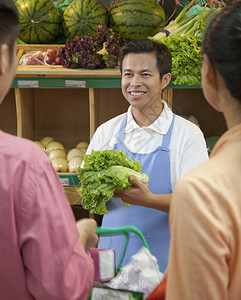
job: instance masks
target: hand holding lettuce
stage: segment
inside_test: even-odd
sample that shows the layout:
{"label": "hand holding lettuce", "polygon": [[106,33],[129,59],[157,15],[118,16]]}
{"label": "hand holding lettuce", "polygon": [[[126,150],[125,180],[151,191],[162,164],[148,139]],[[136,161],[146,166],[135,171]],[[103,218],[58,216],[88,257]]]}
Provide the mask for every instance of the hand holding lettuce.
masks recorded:
{"label": "hand holding lettuce", "polygon": [[86,209],[90,210],[90,213],[103,214],[108,213],[106,207],[106,203],[113,196],[116,189],[129,189],[131,185],[128,177],[133,176],[144,183],[148,183],[149,177],[141,172],[142,168],[139,161],[134,162],[134,161],[126,156],[123,150],[120,152],[113,150],[96,151],[92,150],[91,154],[84,157],[84,167],[79,169],[79,176],[81,187],[77,190],[81,197]]}

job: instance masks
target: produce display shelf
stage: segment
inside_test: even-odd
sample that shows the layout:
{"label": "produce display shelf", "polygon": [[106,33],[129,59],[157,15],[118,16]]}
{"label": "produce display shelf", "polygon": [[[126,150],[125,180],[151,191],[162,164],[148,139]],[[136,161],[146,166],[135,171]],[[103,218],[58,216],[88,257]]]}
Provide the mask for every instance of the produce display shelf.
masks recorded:
{"label": "produce display shelf", "polygon": [[[69,77],[62,78],[54,77],[56,78],[48,77],[43,78],[29,77],[18,77],[14,79],[12,84],[12,88],[121,88],[121,78],[100,78],[78,77],[73,77],[75,78]],[[169,89],[199,89],[202,87],[199,85],[189,85],[185,84],[181,85],[177,85],[173,84],[174,79],[173,78],[168,86]]]}
{"label": "produce display shelf", "polygon": [[[72,205],[76,205],[81,206],[81,198],[77,190],[80,186],[80,182],[77,173],[64,173],[58,172],[58,176],[62,185],[69,202]],[[88,212],[86,211],[85,210],[85,215],[88,216]]]}
{"label": "produce display shelf", "polygon": [[[16,76],[12,84],[12,88],[121,88],[121,74],[118,66],[109,70],[108,68],[91,70],[87,69],[73,69],[65,68],[60,65],[18,65]],[[58,49],[65,45],[45,45],[33,44],[31,45],[18,45],[18,61],[20,61],[23,55],[32,51],[47,51],[47,49]],[[174,74],[170,83],[167,89],[200,89],[201,85],[178,85],[172,84],[176,77]]]}
{"label": "produce display shelf", "polygon": [[15,78],[12,84],[12,88],[121,88],[121,78],[78,78],[80,77],[74,78],[67,77],[65,78],[39,78],[30,77],[26,78]]}

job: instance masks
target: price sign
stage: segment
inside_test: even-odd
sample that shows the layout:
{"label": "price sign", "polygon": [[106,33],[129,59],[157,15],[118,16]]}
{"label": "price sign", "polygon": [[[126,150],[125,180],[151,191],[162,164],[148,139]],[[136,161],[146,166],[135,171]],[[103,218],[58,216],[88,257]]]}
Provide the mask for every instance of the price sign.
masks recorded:
{"label": "price sign", "polygon": [[18,80],[18,87],[21,88],[38,88],[39,86],[39,81],[37,80]]}
{"label": "price sign", "polygon": [[82,88],[86,88],[86,81],[72,80],[65,80],[65,86],[68,87]]}
{"label": "price sign", "polygon": [[61,181],[62,186],[69,186],[69,178],[60,178],[60,183]]}

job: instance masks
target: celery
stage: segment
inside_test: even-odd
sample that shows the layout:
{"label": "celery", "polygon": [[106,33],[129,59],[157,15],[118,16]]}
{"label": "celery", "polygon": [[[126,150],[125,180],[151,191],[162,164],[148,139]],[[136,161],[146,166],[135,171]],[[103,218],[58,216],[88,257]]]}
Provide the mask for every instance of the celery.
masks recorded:
{"label": "celery", "polygon": [[176,18],[175,20],[177,24],[181,19],[182,19],[189,8],[194,4],[195,0],[192,0],[189,4],[185,6]]}
{"label": "celery", "polygon": [[170,33],[171,36],[177,34],[179,34],[185,31],[187,27],[188,28],[191,28],[195,22],[198,18],[198,15],[196,16],[192,19],[180,27],[178,28],[174,31]]}
{"label": "celery", "polygon": [[169,35],[167,38],[165,33],[160,32],[151,39],[153,39],[165,44],[170,50],[173,58],[172,73],[177,75],[176,80],[172,83],[177,84],[182,84],[195,85],[201,83],[201,36],[207,23],[213,15],[221,10],[221,8],[216,8],[205,5],[204,7],[196,7],[191,5],[195,2],[191,1],[180,13],[175,20],[171,21],[164,29],[169,31]]}
{"label": "celery", "polygon": [[[192,0],[188,5],[186,5],[178,15],[175,20],[173,20],[164,28],[162,29],[167,30],[171,33],[169,34],[172,35],[183,32],[186,27],[191,23],[189,22],[193,20],[200,14],[195,15],[193,12],[192,14],[188,13],[189,11],[189,9],[195,1],[196,0]],[[153,36],[152,38],[155,40],[159,40],[167,35],[165,33],[160,31],[160,32]]]}
{"label": "celery", "polygon": [[203,9],[197,16],[197,18],[190,23],[189,26],[187,26],[184,32],[185,35],[187,33],[191,30],[193,30],[194,25],[198,23],[195,22],[200,22],[203,17],[203,16],[205,13],[205,9]]}
{"label": "celery", "polygon": [[207,23],[214,13],[216,13],[221,10],[220,9],[212,8],[207,9],[207,7],[199,16],[198,20],[188,26],[183,33],[184,34],[191,34],[197,37],[200,37]]}
{"label": "celery", "polygon": [[196,15],[192,15],[190,16],[186,19],[184,19],[184,20],[179,22],[178,25],[180,27],[184,25],[194,18],[195,16]]}

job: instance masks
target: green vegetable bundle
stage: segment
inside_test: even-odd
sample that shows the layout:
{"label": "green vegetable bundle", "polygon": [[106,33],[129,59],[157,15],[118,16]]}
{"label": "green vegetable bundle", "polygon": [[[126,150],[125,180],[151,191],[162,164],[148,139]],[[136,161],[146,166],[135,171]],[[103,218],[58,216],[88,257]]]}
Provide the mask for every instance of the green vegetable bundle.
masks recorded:
{"label": "green vegetable bundle", "polygon": [[171,21],[166,27],[150,39],[166,44],[172,55],[172,73],[178,76],[173,83],[178,84],[198,85],[201,84],[201,63],[202,59],[201,54],[201,38],[206,25],[212,16],[220,11],[221,7],[215,8],[207,3],[202,7],[200,4],[192,5],[198,1],[193,0],[186,5],[178,15],[175,20]]}
{"label": "green vegetable bundle", "polygon": [[201,40],[191,35],[185,35],[183,36],[176,35],[161,39],[163,44],[164,43],[169,49],[172,55],[172,73],[177,75],[177,77],[173,83],[183,85],[181,84],[195,85],[199,85],[201,82],[201,65],[202,61],[201,50]]}
{"label": "green vegetable bundle", "polygon": [[92,150],[91,155],[84,155],[84,167],[79,169],[79,176],[81,187],[77,190],[81,197],[86,209],[90,210],[90,213],[103,214],[108,213],[106,207],[106,203],[113,196],[116,189],[128,189],[132,186],[129,182],[129,177],[133,176],[144,183],[147,183],[149,179],[146,174],[142,174],[141,170],[142,168],[139,161],[134,162],[134,161],[126,156],[123,150],[119,152],[115,150],[96,151]]}
{"label": "green vegetable bundle", "polygon": [[161,31],[152,37],[155,40],[161,40],[161,38],[168,36],[179,35],[183,36],[187,34],[192,35],[200,39],[207,23],[213,15],[221,10],[221,7],[216,8],[212,6],[207,4],[204,6],[197,4],[198,0],[193,0],[185,6],[175,19],[169,22],[169,24],[164,27]]}

